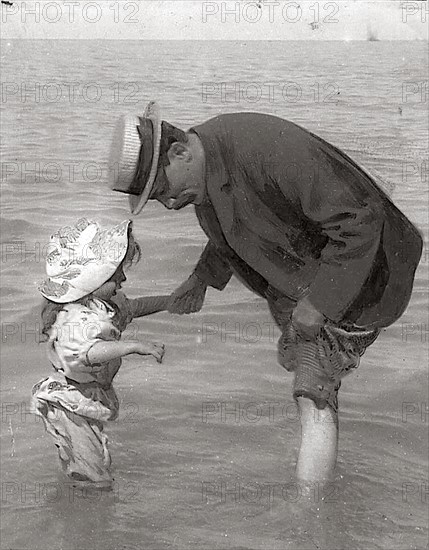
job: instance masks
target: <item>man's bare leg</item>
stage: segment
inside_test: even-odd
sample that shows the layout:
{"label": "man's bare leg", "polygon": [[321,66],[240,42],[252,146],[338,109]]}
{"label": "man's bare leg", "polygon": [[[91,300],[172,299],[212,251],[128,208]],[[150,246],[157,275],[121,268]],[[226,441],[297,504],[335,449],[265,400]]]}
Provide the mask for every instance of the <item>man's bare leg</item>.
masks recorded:
{"label": "man's bare leg", "polygon": [[318,409],[312,400],[304,397],[297,398],[300,413],[301,427],[301,442],[296,471],[297,479],[306,482],[326,482],[332,479],[337,456],[338,442],[338,416],[328,404],[324,409]]}

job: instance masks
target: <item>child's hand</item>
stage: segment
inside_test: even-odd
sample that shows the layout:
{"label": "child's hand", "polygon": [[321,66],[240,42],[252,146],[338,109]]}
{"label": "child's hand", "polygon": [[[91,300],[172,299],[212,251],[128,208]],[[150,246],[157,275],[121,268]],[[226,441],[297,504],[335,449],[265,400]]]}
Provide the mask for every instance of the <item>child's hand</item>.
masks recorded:
{"label": "child's hand", "polygon": [[138,343],[136,349],[135,353],[142,355],[152,355],[156,359],[158,363],[162,363],[162,361],[165,351],[165,344],[157,342],[151,343]]}

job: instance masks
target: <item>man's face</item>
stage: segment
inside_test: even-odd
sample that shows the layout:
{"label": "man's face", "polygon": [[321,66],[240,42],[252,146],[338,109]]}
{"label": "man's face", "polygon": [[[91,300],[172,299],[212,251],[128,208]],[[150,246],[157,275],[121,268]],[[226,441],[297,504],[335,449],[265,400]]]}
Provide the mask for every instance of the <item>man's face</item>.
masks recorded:
{"label": "man's face", "polygon": [[162,168],[162,173],[158,176],[157,186],[152,198],[162,203],[166,208],[171,209],[178,210],[198,200],[198,196],[201,188],[201,182],[198,176],[198,168],[187,144],[174,143],[168,152],[169,164]]}
{"label": "man's face", "polygon": [[[159,189],[156,190],[153,196],[153,199],[157,200],[168,209],[178,210],[192,203],[195,197],[195,194],[189,192],[185,183],[181,184],[174,170],[171,170],[171,166],[162,168],[163,174],[159,178]],[[169,177],[167,176],[167,172],[169,173]]]}

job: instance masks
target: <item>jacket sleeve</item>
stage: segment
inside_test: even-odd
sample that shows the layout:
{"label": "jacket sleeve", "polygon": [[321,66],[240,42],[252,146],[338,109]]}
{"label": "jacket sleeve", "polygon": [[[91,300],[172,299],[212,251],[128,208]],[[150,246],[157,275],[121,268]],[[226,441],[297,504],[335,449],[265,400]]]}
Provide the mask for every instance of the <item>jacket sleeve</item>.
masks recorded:
{"label": "jacket sleeve", "polygon": [[213,287],[219,290],[223,290],[233,275],[228,262],[224,258],[220,250],[209,240],[194,270],[194,274],[195,274],[208,285]]}
{"label": "jacket sleeve", "polygon": [[[311,169],[301,171],[302,177],[293,184],[295,198],[298,206],[310,224],[328,238],[320,254],[320,267],[309,289],[308,298],[317,310],[333,321],[340,321],[349,307],[358,296],[373,267],[381,240],[384,218],[382,200],[379,195],[371,190],[375,184],[371,180],[352,160],[333,147],[322,147],[317,156],[317,164],[313,164]],[[290,197],[290,183],[287,190],[283,179],[283,194]]]}

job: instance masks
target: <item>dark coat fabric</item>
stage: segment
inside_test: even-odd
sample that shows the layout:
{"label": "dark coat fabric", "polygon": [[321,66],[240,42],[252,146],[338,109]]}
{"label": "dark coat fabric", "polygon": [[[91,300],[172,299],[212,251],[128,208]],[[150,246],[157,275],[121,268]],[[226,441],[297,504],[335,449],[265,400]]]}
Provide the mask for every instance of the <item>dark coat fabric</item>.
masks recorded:
{"label": "dark coat fabric", "polygon": [[422,238],[411,222],[401,213],[367,173],[343,152],[305,129],[278,117],[254,113],[236,113],[219,116],[191,129],[201,140],[206,156],[206,197],[202,205],[196,207],[196,214],[209,241],[194,271],[211,286],[222,290],[234,272],[252,290],[267,299],[273,292],[288,297],[295,302],[306,296],[319,311],[334,322],[351,321],[362,326],[388,326],[400,317],[409,302],[415,273],[422,251]]}

